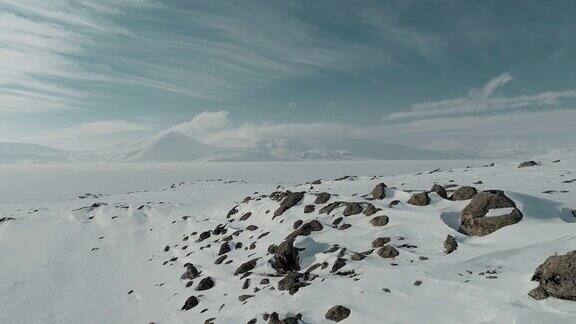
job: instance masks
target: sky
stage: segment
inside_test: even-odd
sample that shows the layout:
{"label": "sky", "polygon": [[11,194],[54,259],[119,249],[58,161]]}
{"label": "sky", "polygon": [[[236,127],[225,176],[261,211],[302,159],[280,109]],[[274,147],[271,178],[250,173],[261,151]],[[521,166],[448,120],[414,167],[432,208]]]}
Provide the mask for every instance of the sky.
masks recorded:
{"label": "sky", "polygon": [[487,152],[565,147],[576,144],[576,37],[576,0],[544,1],[462,1],[450,0],[428,1],[327,1],[264,0],[260,1],[180,0],[0,0],[0,141],[30,142],[71,150],[91,150],[145,139],[165,129],[178,130],[206,143],[216,144],[238,138],[243,143],[261,137],[290,138],[343,136],[397,142],[416,147],[440,150],[472,149]]}

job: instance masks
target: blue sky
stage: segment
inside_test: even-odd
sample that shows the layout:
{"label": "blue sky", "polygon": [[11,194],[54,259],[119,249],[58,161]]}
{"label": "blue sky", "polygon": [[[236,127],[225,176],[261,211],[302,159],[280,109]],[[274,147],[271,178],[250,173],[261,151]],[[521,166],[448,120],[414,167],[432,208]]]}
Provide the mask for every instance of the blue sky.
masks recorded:
{"label": "blue sky", "polygon": [[[0,0],[0,141],[33,142],[71,149],[90,149],[141,139],[180,123],[196,127],[188,132],[206,140],[226,136],[288,136],[295,131],[312,136],[332,136],[329,130],[345,129],[348,136],[400,141],[409,145],[439,149],[459,149],[453,134],[466,131],[471,141],[487,132],[518,147],[529,145],[527,137],[542,145],[573,142],[575,134],[566,120],[576,120],[574,105],[576,98],[576,2],[572,1],[291,1],[77,0]],[[514,119],[538,128],[529,132],[523,125],[509,125]]]}

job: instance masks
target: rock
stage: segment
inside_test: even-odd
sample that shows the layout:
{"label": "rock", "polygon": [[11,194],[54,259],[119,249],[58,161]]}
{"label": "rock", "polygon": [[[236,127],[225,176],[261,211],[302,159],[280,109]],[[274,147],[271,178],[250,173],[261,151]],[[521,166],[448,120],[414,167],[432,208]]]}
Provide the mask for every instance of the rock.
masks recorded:
{"label": "rock", "polygon": [[319,212],[320,214],[324,214],[324,213],[328,214],[332,212],[335,209],[346,203],[343,202],[333,202],[329,204],[320,209]]}
{"label": "rock", "polygon": [[275,250],[273,262],[272,267],[276,270],[281,273],[292,271],[300,271],[299,258],[299,251],[293,245],[294,241],[292,238],[281,243]]}
{"label": "rock", "polygon": [[412,284],[415,286],[419,286],[423,283],[422,282],[421,280],[417,280]]}
{"label": "rock", "polygon": [[389,208],[392,208],[400,203],[400,201],[398,200],[395,200],[391,201],[388,205]]}
{"label": "rock", "polygon": [[254,231],[254,230],[258,229],[258,226],[252,224],[252,225],[247,226],[246,229],[246,230],[250,231]]}
{"label": "rock", "polygon": [[530,161],[526,161],[519,164],[518,167],[518,168],[531,167],[536,166],[539,164],[535,161],[531,160]]}
{"label": "rock", "polygon": [[374,199],[378,199],[381,200],[386,197],[386,193],[385,189],[387,188],[386,184],[382,183],[378,183],[373,189],[371,193],[371,194]]}
{"label": "rock", "polygon": [[219,257],[215,260],[214,264],[218,265],[222,263],[227,257],[227,255],[223,255]]}
{"label": "rock", "polygon": [[298,220],[294,222],[293,225],[293,229],[298,229],[303,223],[303,221],[302,220]]}
{"label": "rock", "polygon": [[304,224],[286,237],[287,240],[292,240],[296,238],[298,236],[309,236],[314,231],[319,231],[323,230],[323,225],[317,220],[313,220]]}
{"label": "rock", "polygon": [[311,182],[312,185],[316,185],[321,184],[321,179],[318,179]]}
{"label": "rock", "polygon": [[170,248],[167,244],[164,248],[164,252],[168,252],[170,249]]}
{"label": "rock", "polygon": [[305,192],[289,192],[280,203],[280,207],[274,212],[274,217],[280,216],[281,215],[287,210],[294,206],[304,198]]}
{"label": "rock", "polygon": [[194,296],[190,296],[186,301],[182,308],[182,310],[189,310],[195,307],[199,304],[198,298]]}
{"label": "rock", "polygon": [[323,204],[327,202],[330,198],[331,196],[330,194],[326,192],[323,192],[318,194],[314,202],[316,204]]}
{"label": "rock", "polygon": [[212,278],[210,277],[206,277],[201,280],[200,281],[196,289],[197,291],[201,291],[206,290],[213,288],[215,284]]}
{"label": "rock", "polygon": [[253,214],[250,212],[246,212],[248,213],[243,214],[240,218],[239,220],[241,221],[245,221]]}
{"label": "rock", "polygon": [[359,261],[363,260],[366,256],[364,254],[356,252],[354,252],[351,257],[352,260],[355,261]]}
{"label": "rock", "polygon": [[242,274],[252,270],[256,267],[256,265],[258,258],[254,258],[256,259],[253,259],[244,263],[238,267],[235,271],[234,275]]}
{"label": "rock", "polygon": [[284,290],[288,291],[291,295],[295,294],[299,289],[308,285],[304,280],[304,274],[293,271],[294,272],[289,272],[285,274],[283,278],[278,283],[278,289],[282,291]]}
{"label": "rock", "polygon": [[455,201],[466,200],[472,199],[478,192],[476,188],[468,186],[462,186],[454,191],[450,197],[450,199]]}
{"label": "rock", "polygon": [[[475,236],[483,236],[491,233],[503,227],[517,223],[522,219],[523,215],[516,207],[515,203],[504,194],[504,192],[497,190],[488,190],[477,194],[465,208],[461,213],[460,217],[461,223],[460,231],[468,235]],[[510,213],[505,215],[485,217],[489,210],[499,208],[514,208]]]}
{"label": "rock", "polygon": [[231,249],[228,242],[223,242],[219,250],[218,256],[228,253],[230,250],[231,252]]}
{"label": "rock", "polygon": [[378,255],[383,258],[393,258],[399,255],[399,253],[394,247],[387,245],[382,246],[377,252]]}
{"label": "rock", "polygon": [[315,210],[315,206],[313,205],[306,205],[304,209],[304,213],[311,213]]}
{"label": "rock", "polygon": [[385,245],[391,241],[389,237],[380,237],[378,238],[377,238],[372,242],[372,246],[373,248],[377,248],[381,247]]}
{"label": "rock", "polygon": [[528,294],[531,297],[536,300],[542,300],[547,298],[551,296],[546,292],[546,290],[540,286],[538,286],[530,291]]}
{"label": "rock", "polygon": [[435,192],[436,193],[441,197],[445,199],[447,199],[448,198],[446,189],[442,186],[438,184],[434,184],[431,190],[431,192]]}
{"label": "rock", "polygon": [[340,269],[346,265],[346,259],[339,257],[334,263],[332,267],[331,272],[334,273],[338,271]]}
{"label": "rock", "polygon": [[233,215],[237,213],[238,213],[238,206],[236,206],[232,208],[227,214],[226,218],[230,218]]}
{"label": "rock", "polygon": [[376,208],[373,204],[369,203],[363,212],[363,214],[367,216],[371,216],[381,210],[380,208]]}
{"label": "rock", "polygon": [[454,237],[450,235],[447,235],[447,237],[444,242],[444,250],[445,254],[449,254],[453,252],[457,249],[458,245]]}
{"label": "rock", "polygon": [[209,238],[211,235],[210,231],[206,231],[202,232],[199,236],[199,237],[196,242],[201,242]]}
{"label": "rock", "polygon": [[351,312],[348,308],[341,305],[336,305],[329,309],[325,315],[326,318],[332,321],[339,322],[349,317]]}
{"label": "rock", "polygon": [[384,226],[387,224],[388,224],[389,220],[388,216],[383,215],[381,216],[376,216],[369,220],[372,225],[377,227]]}
{"label": "rock", "polygon": [[250,298],[254,297],[256,295],[242,295],[238,297],[238,300],[241,302],[243,302]]}
{"label": "rock", "polygon": [[196,267],[192,264],[190,263],[186,263],[185,265],[184,263],[184,268],[186,268],[185,279],[189,279],[192,280],[198,277],[199,276],[199,272]]}
{"label": "rock", "polygon": [[561,299],[576,301],[576,270],[576,251],[571,251],[564,255],[554,255],[547,258],[536,270],[531,280],[539,282],[539,290],[532,290],[529,295],[536,299],[544,299],[547,295]]}
{"label": "rock", "polygon": [[430,198],[427,192],[421,192],[423,193],[419,193],[412,195],[412,196],[408,201],[407,203],[413,205],[420,206],[424,206],[429,205],[430,201]]}
{"label": "rock", "polygon": [[355,202],[351,202],[347,204],[345,209],[343,213],[344,216],[349,216],[353,215],[360,214],[363,210],[362,206],[359,203]]}

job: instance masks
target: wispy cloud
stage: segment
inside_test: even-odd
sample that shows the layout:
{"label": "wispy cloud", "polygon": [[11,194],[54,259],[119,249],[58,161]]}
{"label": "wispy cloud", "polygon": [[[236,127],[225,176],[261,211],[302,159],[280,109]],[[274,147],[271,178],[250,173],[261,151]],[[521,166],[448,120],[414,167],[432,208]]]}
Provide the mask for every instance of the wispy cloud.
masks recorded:
{"label": "wispy cloud", "polygon": [[49,132],[40,136],[43,141],[49,141],[53,140],[89,136],[106,135],[110,134],[140,131],[148,131],[156,128],[155,126],[147,124],[131,122],[122,120],[100,120],[102,121],[97,121],[78,124],[73,126]]}
{"label": "wispy cloud", "polygon": [[433,101],[414,104],[404,111],[393,113],[388,115],[383,118],[384,121],[394,121],[414,119],[424,119],[445,116],[488,112],[493,111],[504,111],[522,108],[539,107],[551,107],[563,104],[566,99],[571,99],[576,98],[576,89],[572,89],[564,91],[550,91],[527,95],[511,96],[496,96],[494,92],[514,79],[509,73],[505,73],[494,78],[487,83],[480,89],[472,89],[466,96],[457,98],[438,101]]}

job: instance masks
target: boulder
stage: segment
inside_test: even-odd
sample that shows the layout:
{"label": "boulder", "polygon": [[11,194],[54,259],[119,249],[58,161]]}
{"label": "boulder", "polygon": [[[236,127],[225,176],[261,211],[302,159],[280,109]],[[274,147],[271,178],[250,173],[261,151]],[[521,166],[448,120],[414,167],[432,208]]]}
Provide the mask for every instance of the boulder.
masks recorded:
{"label": "boulder", "polygon": [[182,310],[189,310],[193,308],[199,304],[198,298],[194,296],[190,296],[186,301],[182,308]]}
{"label": "boulder", "polygon": [[349,216],[358,214],[362,213],[363,209],[362,207],[359,203],[355,202],[349,202],[351,203],[347,203],[346,207],[343,213],[345,217],[346,216]]}
{"label": "boulder", "polygon": [[373,204],[369,203],[363,212],[363,214],[367,216],[371,216],[381,210],[380,208],[376,208]]}
{"label": "boulder", "polygon": [[281,215],[287,210],[294,206],[304,198],[305,192],[289,192],[289,194],[288,192],[282,201],[281,200],[280,206],[274,213],[274,217],[280,216]]}
{"label": "boulder", "polygon": [[[487,235],[503,227],[517,223],[522,219],[523,215],[516,207],[515,203],[505,195],[503,191],[497,190],[487,190],[476,195],[461,213],[460,218],[461,222],[460,231],[468,235],[475,236],[482,236]],[[492,209],[497,209],[499,208],[514,208],[510,213],[503,215],[486,217],[486,214]]]}
{"label": "boulder", "polygon": [[215,284],[212,278],[210,277],[206,277],[202,279],[201,279],[196,289],[197,291],[201,291],[206,290],[213,288]]}
{"label": "boulder", "polygon": [[438,184],[434,184],[432,188],[431,187],[431,192],[435,192],[436,193],[441,197],[445,199],[447,199],[448,198],[446,189],[441,185]]}
{"label": "boulder", "polygon": [[317,220],[312,220],[302,225],[297,229],[286,237],[287,240],[292,240],[296,238],[298,236],[307,236],[311,235],[312,232],[318,231],[322,231],[323,229],[323,225]]}
{"label": "boulder", "polygon": [[388,216],[383,215],[381,216],[376,216],[371,219],[370,218],[370,223],[374,226],[378,227],[385,226],[387,223],[388,225],[389,220]]}
{"label": "boulder", "polygon": [[315,206],[313,205],[306,205],[304,208],[304,213],[311,213],[315,210]]}
{"label": "boulder", "polygon": [[323,204],[327,202],[330,198],[332,196],[328,193],[326,192],[322,192],[318,194],[314,202],[316,204]]}
{"label": "boulder", "polygon": [[283,278],[278,282],[278,290],[284,290],[288,291],[290,295],[295,294],[299,289],[308,285],[308,284],[304,279],[304,274],[299,273],[295,271],[293,271],[285,274]]}
{"label": "boulder", "polygon": [[294,242],[292,238],[283,242],[278,246],[276,247],[274,255],[272,267],[276,270],[281,273],[292,271],[300,271],[299,258],[299,251],[293,245]]}
{"label": "boulder", "polygon": [[576,301],[576,250],[563,255],[554,255],[547,258],[536,270],[531,280],[539,282],[539,287],[531,291],[529,295],[536,299],[543,299],[549,296],[561,299]]}
{"label": "boulder", "polygon": [[381,247],[385,245],[391,241],[389,237],[380,237],[378,238],[377,238],[372,242],[372,246],[373,248],[377,248]]}
{"label": "boulder", "polygon": [[231,249],[228,242],[226,241],[227,242],[223,242],[219,250],[218,256],[219,254],[219,256],[227,253],[231,251]]}
{"label": "boulder", "polygon": [[382,246],[377,252],[378,255],[383,258],[393,258],[399,255],[399,253],[394,247],[387,245]]}
{"label": "boulder", "polygon": [[196,267],[192,264],[190,263],[186,263],[185,265],[184,263],[184,268],[186,268],[185,279],[193,280],[199,276],[199,272]]}
{"label": "boulder", "polygon": [[468,186],[462,186],[454,191],[450,197],[450,199],[455,201],[466,200],[472,199],[478,192],[476,188]]}
{"label": "boulder", "polygon": [[453,252],[457,249],[458,245],[454,237],[448,234],[444,242],[444,252],[447,254],[449,254]]}
{"label": "boulder", "polygon": [[240,265],[235,271],[234,275],[243,274],[254,269],[256,266],[258,258],[255,258]]}
{"label": "boulder", "polygon": [[373,189],[371,193],[372,197],[375,199],[383,200],[382,199],[386,197],[386,193],[385,189],[387,188],[386,184],[382,183],[378,183]]}
{"label": "boulder", "polygon": [[337,322],[339,322],[349,317],[351,312],[348,308],[341,305],[337,305],[330,308],[325,315],[326,319]]}
{"label": "boulder", "polygon": [[324,214],[324,213],[328,214],[332,212],[335,209],[345,204],[344,202],[333,202],[323,207],[319,210],[319,214]]}
{"label": "boulder", "polygon": [[535,161],[529,160],[531,161],[526,161],[519,164],[518,167],[518,168],[531,167],[536,166],[539,164]]}
{"label": "boulder", "polygon": [[420,206],[424,206],[429,205],[430,201],[430,198],[427,192],[421,192],[423,193],[419,193],[412,195],[412,196],[408,201],[407,203],[413,205]]}

